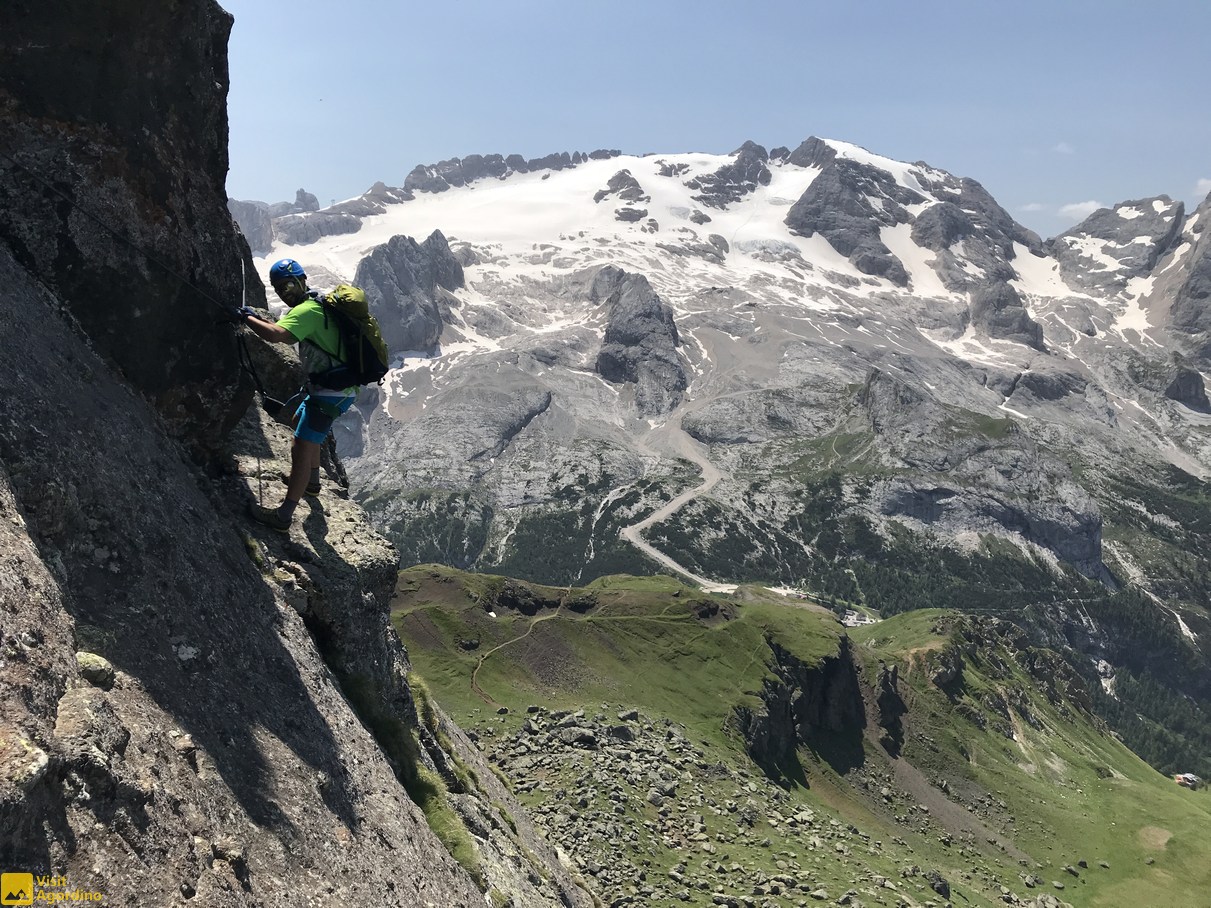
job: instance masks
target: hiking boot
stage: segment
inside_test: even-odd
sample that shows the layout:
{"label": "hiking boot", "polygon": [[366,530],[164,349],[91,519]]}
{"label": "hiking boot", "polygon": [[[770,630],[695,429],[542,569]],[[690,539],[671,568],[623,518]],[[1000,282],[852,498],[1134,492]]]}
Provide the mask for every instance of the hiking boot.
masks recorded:
{"label": "hiking boot", "polygon": [[282,533],[288,533],[292,519],[284,516],[275,508],[269,508],[253,503],[250,507],[250,516],[256,521]]}

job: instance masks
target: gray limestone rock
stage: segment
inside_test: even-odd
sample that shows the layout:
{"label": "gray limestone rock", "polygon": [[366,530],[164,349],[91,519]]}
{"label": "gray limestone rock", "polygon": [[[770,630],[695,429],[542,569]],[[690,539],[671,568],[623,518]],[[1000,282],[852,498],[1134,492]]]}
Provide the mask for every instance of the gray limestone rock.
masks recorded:
{"label": "gray limestone rock", "polygon": [[380,180],[358,198],[342,202],[321,210],[300,212],[291,210],[275,217],[272,223],[274,238],[285,243],[303,245],[315,242],[324,236],[352,234],[360,230],[363,218],[383,213],[388,205],[410,201],[415,197],[411,190],[387,186]]}
{"label": "gray limestone rock", "polygon": [[971,324],[978,330],[990,337],[1025,344],[1038,350],[1043,350],[1043,328],[1029,316],[1018,292],[1007,282],[981,284],[971,294]]}
{"label": "gray limestone rock", "polygon": [[636,384],[636,405],[643,415],[658,415],[668,412],[679,402],[687,384],[687,378],[676,349],[680,341],[671,310],[654,291],[644,276],[627,273],[613,266],[607,266],[596,272],[589,289],[589,302],[605,307],[607,315],[607,325],[595,369],[609,382]]}
{"label": "gray limestone rock", "polygon": [[498,178],[506,175],[507,171],[503,156],[499,154],[480,155],[474,154],[462,158],[461,163],[461,177],[464,183],[470,183],[483,178]]}
{"label": "gray limestone rock", "polygon": [[285,243],[295,245],[305,245],[313,243],[326,236],[354,234],[361,229],[361,218],[350,214],[321,212],[307,215],[290,214],[273,219],[273,228],[275,237]]}
{"label": "gray limestone rock", "polygon": [[1112,208],[1099,209],[1079,224],[1049,241],[1046,250],[1059,262],[1061,275],[1071,287],[1093,293],[1112,294],[1125,290],[1131,279],[1148,275],[1162,256],[1170,250],[1180,236],[1184,225],[1184,205],[1165,196],[1122,202]]}
{"label": "gray limestone rock", "polygon": [[[492,469],[494,463],[530,424],[549,410],[553,399],[550,392],[519,377],[515,387],[468,387],[452,388],[422,414],[406,423],[379,417],[369,425],[374,456],[358,464],[358,474],[366,485],[376,487],[383,482],[397,489],[402,481],[431,488],[436,480],[450,485],[455,479],[467,480]],[[407,465],[401,474],[400,464]]]}
{"label": "gray limestone rock", "polygon": [[557,171],[573,166],[570,153],[566,152],[554,153],[538,158],[528,160],[526,164],[528,172],[535,172],[541,170],[548,170]]}
{"label": "gray limestone rock", "polygon": [[94,653],[86,652],[77,652],[76,658],[81,676],[91,684],[107,689],[113,686],[115,675],[113,666],[108,660]]}
{"label": "gray limestone rock", "polygon": [[930,181],[930,190],[942,200],[921,212],[913,222],[911,235],[914,242],[936,253],[932,264],[947,288],[955,292],[970,291],[984,284],[1003,282],[1016,277],[1012,263],[1017,256],[1015,244],[1020,244],[1032,253],[1041,253],[1041,244],[1037,235],[1016,223],[977,182],[966,178],[955,180],[948,176]]}
{"label": "gray limestone rock", "polygon": [[[1101,512],[1093,498],[1072,480],[1070,468],[1017,431],[1010,431],[995,445],[971,435],[957,436],[948,431],[951,415],[925,394],[884,373],[872,374],[855,400],[864,408],[885,462],[912,470],[908,475],[874,483],[868,504],[880,518],[904,519],[949,536],[969,532],[1009,535],[1049,550],[1091,577],[1105,576],[1101,561]],[[1042,402],[1054,402],[1083,393],[1088,382],[1078,374],[1041,368],[1020,375],[1011,393]],[[920,481],[911,474],[920,471],[946,475]],[[1044,497],[1031,492],[1041,487],[1049,491]]]}
{"label": "gray limestone rock", "polygon": [[268,206],[271,217],[276,218],[291,214],[305,213],[318,211],[320,207],[318,200],[314,194],[308,192],[301,188],[296,191],[296,199],[292,202],[277,202]]}
{"label": "gray limestone rock", "polygon": [[463,287],[463,269],[440,231],[435,231],[421,245],[408,236],[398,236],[371,251],[359,264],[354,283],[365,290],[372,312],[377,319],[388,348],[396,353],[412,350],[431,350],[440,339],[450,304],[440,291],[451,291]]}
{"label": "gray limestone rock", "polygon": [[454,158],[431,165],[417,165],[405,179],[404,190],[428,193],[442,192],[452,187],[464,186],[482,178],[499,178],[505,176],[512,169],[520,169],[510,164],[501,154],[475,155],[460,158]]}
{"label": "gray limestone rock", "polygon": [[387,206],[413,200],[415,196],[411,191],[397,187],[390,187],[379,180],[368,190],[357,198],[336,204],[323,210],[319,215],[343,215],[363,218],[383,213],[387,210]]}
{"label": "gray limestone rock", "polygon": [[632,223],[640,221],[644,219],[649,215],[647,209],[639,209],[628,207],[623,207],[615,210],[615,220],[627,223]]}
{"label": "gray limestone rock", "polygon": [[813,167],[822,169],[833,163],[837,155],[836,151],[824,141],[813,136],[807,139],[794,149],[787,157],[787,163],[802,167]]}
{"label": "gray limestone rock", "polygon": [[1172,375],[1163,391],[1165,397],[1181,403],[1194,410],[1201,412],[1211,412],[1211,403],[1208,399],[1204,380],[1200,372],[1187,366],[1179,365],[1172,370]]}
{"label": "gray limestone rock", "polygon": [[446,191],[452,186],[463,185],[460,159],[454,158],[431,165],[418,165],[405,177],[404,188],[412,192],[435,193]]}
{"label": "gray limestone rock", "polygon": [[694,438],[705,444],[757,444],[781,438],[814,437],[835,423],[835,417],[830,411],[836,404],[835,397],[810,389],[778,389],[734,395],[715,400],[688,413],[682,419],[682,428]]}
{"label": "gray limestone rock", "polygon": [[691,241],[678,244],[657,243],[656,247],[677,256],[686,257],[698,257],[717,264],[722,264],[725,259],[728,249],[726,241],[716,235],[712,235],[710,242],[706,243]]}
{"label": "gray limestone rock", "polygon": [[909,222],[911,218],[903,206],[926,201],[920,194],[899,185],[887,171],[846,159],[836,159],[823,170],[789,211],[785,221],[792,233],[807,237],[820,233],[838,252],[847,257],[863,273],[883,277],[902,288],[908,286],[908,275],[902,264],[880,239],[880,228]]}
{"label": "gray limestone rock", "polygon": [[1068,396],[1083,393],[1088,385],[1088,381],[1085,376],[1077,372],[1061,368],[1046,366],[1023,373],[1019,378],[1016,384],[1015,392],[1027,392],[1038,399],[1046,401],[1057,401]]}
{"label": "gray limestone rock", "polygon": [[621,200],[634,203],[638,202],[645,203],[650,202],[650,196],[645,193],[642,187],[629,170],[623,169],[612,176],[608,182],[606,188],[594,193],[594,202],[599,203],[610,196],[615,194]]}
{"label": "gray limestone rock", "polygon": [[248,243],[253,255],[265,255],[271,250],[273,242],[273,229],[269,206],[265,203],[257,201],[243,201],[228,199],[227,206]]}
{"label": "gray limestone rock", "polygon": [[[1211,217],[1211,195],[1197,209],[1198,218],[1192,230],[1193,247],[1179,265],[1182,270],[1169,312],[1169,320],[1174,329],[1187,334],[1201,335],[1211,340],[1211,232],[1206,226]],[[1211,366],[1211,343],[1201,361]]]}
{"label": "gray limestone rock", "polygon": [[[27,420],[0,418],[0,509],[0,565],[20,586],[1,585],[6,636],[35,626],[44,637],[16,673],[6,658],[0,692],[3,725],[23,728],[30,741],[28,769],[9,760],[0,776],[1,849],[9,866],[35,866],[51,852],[63,855],[55,869],[78,879],[104,878],[107,899],[137,905],[149,891],[216,891],[237,881],[226,867],[200,868],[194,841],[217,842],[237,831],[244,846],[241,872],[256,889],[304,898],[308,865],[322,861],[334,898],[413,905],[412,889],[445,904],[482,904],[477,886],[439,844],[338,685],[355,680],[367,706],[407,723],[412,704],[404,680],[406,658],[389,624],[386,605],[398,564],[394,551],[371,531],[361,510],[333,495],[301,519],[292,538],[255,529],[238,515],[257,494],[258,479],[268,479],[267,497],[280,495],[276,478],[290,447],[290,430],[257,420],[242,423],[226,474],[216,480],[188,461],[154,410],[90,348],[43,287],[0,246],[0,277],[14,305],[0,308],[0,354],[9,362],[19,349],[43,351],[12,377],[11,391],[42,412],[35,432]],[[131,680],[106,691],[87,685],[68,687],[76,674],[73,636]],[[262,567],[294,564],[311,591],[308,624],[290,607]],[[80,432],[124,439],[105,458],[69,439]],[[350,836],[340,857],[326,854],[336,828],[366,832],[365,838]],[[158,33],[170,47],[184,10],[178,7]],[[52,755],[62,774],[38,773],[39,755]],[[117,835],[102,817],[139,817]],[[186,667],[173,640],[188,640],[193,656]],[[415,884],[393,896],[388,885],[404,878]],[[193,749],[176,747],[183,732],[192,738]],[[214,208],[225,219],[225,204],[216,194]],[[272,477],[257,477],[258,458]],[[59,578],[47,584],[47,565]]]}
{"label": "gray limestone rock", "polygon": [[776,779],[801,772],[795,750],[818,736],[829,736],[838,741],[860,740],[861,730],[865,723],[865,710],[848,640],[842,637],[836,655],[827,655],[811,666],[773,640],[767,641],[772,654],[770,673],[759,692],[761,707],[734,707],[732,721],[742,736],[750,756],[772,778]]}
{"label": "gray limestone rock", "polygon": [[882,516],[909,519],[939,532],[954,534],[965,532],[1012,534],[1051,552],[1089,576],[1100,578],[1106,576],[1101,561],[1101,514],[1093,498],[1068,480],[1057,483],[1053,496],[1045,501],[1031,501],[1021,490],[1003,481],[980,485],[973,484],[978,479],[989,480],[994,470],[1007,468],[1014,456],[1010,451],[983,458],[986,467],[978,476],[972,468],[965,471],[971,484],[941,486],[898,480],[878,486],[875,497]]}
{"label": "gray limestone rock", "polygon": [[[247,248],[227,207],[226,95],[228,79],[224,46],[232,19],[217,6],[192,0],[180,7],[138,11],[137,3],[119,2],[77,10],[65,21],[57,8],[6,5],[0,13],[0,79],[8,100],[0,109],[0,133],[20,164],[0,162],[0,241],[54,293],[98,351],[116,365],[133,388],[152,399],[172,431],[192,448],[206,450],[232,425],[251,399],[252,382],[240,379],[236,347],[227,328],[215,327],[224,307],[242,299],[240,262],[253,271]],[[124,35],[121,54],[95,54],[98,36]],[[261,284],[251,281],[249,304],[263,304]],[[67,199],[48,202],[46,183]],[[101,223],[80,213],[82,208],[104,214]]]}
{"label": "gray limestone rock", "polygon": [[687,181],[686,185],[698,193],[692,197],[705,206],[722,209],[756,189],[760,185],[768,185],[773,177],[768,166],[769,155],[763,147],[747,140],[739,149],[732,153],[735,160],[716,171]]}

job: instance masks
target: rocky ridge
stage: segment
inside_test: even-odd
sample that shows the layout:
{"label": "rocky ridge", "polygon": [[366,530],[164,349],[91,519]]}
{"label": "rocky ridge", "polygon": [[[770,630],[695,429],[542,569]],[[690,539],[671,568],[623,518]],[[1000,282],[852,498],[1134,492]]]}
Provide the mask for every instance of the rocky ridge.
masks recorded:
{"label": "rocky ridge", "polygon": [[[295,203],[229,200],[230,210],[243,229],[255,254],[267,254],[275,241],[290,245],[310,245],[323,237],[352,234],[361,229],[363,218],[385,212],[385,206],[414,200],[417,193],[439,193],[489,178],[506,179],[509,175],[569,169],[591,160],[605,160],[622,154],[616,150],[599,149],[592,152],[563,152],[532,159],[515,154],[472,155],[414,167],[399,188],[379,181],[359,197],[321,208],[314,195],[299,188]],[[265,214],[269,216],[268,237],[264,223]]]}

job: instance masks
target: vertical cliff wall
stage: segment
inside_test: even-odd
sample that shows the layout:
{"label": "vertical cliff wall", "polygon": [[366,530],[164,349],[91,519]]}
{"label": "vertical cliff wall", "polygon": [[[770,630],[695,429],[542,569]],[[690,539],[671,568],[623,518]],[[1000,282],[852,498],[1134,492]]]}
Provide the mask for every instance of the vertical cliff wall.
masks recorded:
{"label": "vertical cliff wall", "polygon": [[[127,0],[101,4],[63,4],[16,0],[0,6],[0,237],[21,264],[47,286],[97,350],[153,401],[173,432],[203,450],[243,413],[251,392],[240,382],[231,330],[215,326],[220,304],[238,304],[242,297],[241,260],[252,263],[227,210],[226,42],[233,19],[213,2],[178,0],[156,3]],[[259,283],[253,280],[254,300],[264,300]]]}

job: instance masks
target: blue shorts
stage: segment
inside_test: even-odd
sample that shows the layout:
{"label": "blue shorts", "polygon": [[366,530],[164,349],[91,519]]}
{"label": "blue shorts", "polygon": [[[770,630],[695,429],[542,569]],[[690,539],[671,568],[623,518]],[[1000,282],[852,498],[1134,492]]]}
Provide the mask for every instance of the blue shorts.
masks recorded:
{"label": "blue shorts", "polygon": [[354,395],[342,398],[334,397],[319,397],[308,395],[299,405],[295,413],[296,425],[294,436],[300,440],[322,445],[330,430],[333,422],[350,408],[355,399]]}

